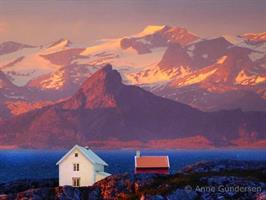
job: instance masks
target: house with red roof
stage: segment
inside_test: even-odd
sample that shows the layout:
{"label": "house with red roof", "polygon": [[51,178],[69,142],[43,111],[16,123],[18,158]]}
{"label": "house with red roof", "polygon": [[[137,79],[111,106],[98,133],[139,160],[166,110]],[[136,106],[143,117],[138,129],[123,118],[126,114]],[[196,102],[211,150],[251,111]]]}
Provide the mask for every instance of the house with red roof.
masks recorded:
{"label": "house with red roof", "polygon": [[136,174],[149,173],[165,174],[169,174],[170,165],[169,158],[168,156],[142,156],[140,152],[141,151],[137,151],[135,158],[135,172]]}

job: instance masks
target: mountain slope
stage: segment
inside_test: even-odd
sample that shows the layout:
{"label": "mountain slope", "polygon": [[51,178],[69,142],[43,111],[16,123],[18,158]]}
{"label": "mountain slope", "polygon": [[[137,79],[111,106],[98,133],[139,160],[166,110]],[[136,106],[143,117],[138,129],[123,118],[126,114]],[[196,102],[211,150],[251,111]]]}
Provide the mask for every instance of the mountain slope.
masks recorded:
{"label": "mountain slope", "polygon": [[39,91],[39,95],[37,95],[39,100],[56,100],[69,97],[73,95],[81,85],[87,77],[88,77],[100,67],[94,67],[85,65],[71,64],[64,67],[63,67],[54,72],[41,76],[28,82],[27,87],[27,88]]}
{"label": "mountain slope", "polygon": [[126,141],[146,141],[160,139],[170,139],[183,138],[201,135],[209,139],[217,145],[225,144],[229,144],[231,140],[244,137],[247,138],[251,137],[256,140],[265,138],[266,122],[266,114],[257,112],[249,113],[244,113],[240,110],[209,113],[205,113],[183,104],[156,96],[136,86],[130,86],[122,84],[120,74],[109,65],[93,74],[88,80],[86,80],[80,89],[74,96],[63,102],[21,115],[13,119],[2,122],[0,126],[1,132],[1,144],[13,144],[28,147],[44,147],[69,146],[76,142],[84,144],[90,141],[105,141],[115,139]]}
{"label": "mountain slope", "polygon": [[[159,64],[152,69],[127,75],[132,83],[139,84],[146,89],[158,95],[182,102],[205,111],[210,111],[222,109],[240,108],[244,110],[266,110],[265,90],[266,80],[265,58],[254,58],[255,51],[249,48],[236,46],[230,43],[223,38],[216,38],[218,39],[205,40],[193,43],[185,47],[174,48],[170,46],[167,50]],[[237,104],[236,99],[242,101]],[[224,104],[220,101],[225,101]]]}
{"label": "mountain slope", "polygon": [[23,99],[25,94],[25,90],[22,89],[24,88],[20,88],[16,86],[10,81],[8,79],[4,73],[0,71],[0,120],[6,119],[7,118],[11,116],[11,114],[9,110],[5,104],[6,101],[14,99]]}

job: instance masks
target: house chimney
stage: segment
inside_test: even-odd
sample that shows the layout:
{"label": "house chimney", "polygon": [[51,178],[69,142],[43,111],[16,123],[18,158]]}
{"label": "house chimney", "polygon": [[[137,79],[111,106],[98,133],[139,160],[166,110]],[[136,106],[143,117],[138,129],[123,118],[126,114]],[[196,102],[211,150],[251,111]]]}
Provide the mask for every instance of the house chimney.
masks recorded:
{"label": "house chimney", "polygon": [[136,157],[141,157],[141,153],[138,149],[136,152]]}
{"label": "house chimney", "polygon": [[84,148],[88,150],[89,148],[89,146],[85,146]]}

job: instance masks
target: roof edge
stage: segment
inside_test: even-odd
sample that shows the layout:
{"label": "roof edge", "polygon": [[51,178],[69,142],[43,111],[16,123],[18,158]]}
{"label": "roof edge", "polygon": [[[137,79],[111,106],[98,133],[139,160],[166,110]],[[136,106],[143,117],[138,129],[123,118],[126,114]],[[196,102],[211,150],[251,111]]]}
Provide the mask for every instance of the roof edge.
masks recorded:
{"label": "roof edge", "polygon": [[94,164],[105,165],[103,166],[107,166],[109,165],[96,154],[90,149],[87,150],[89,150],[102,160],[102,163],[95,162],[95,160],[91,159],[90,160],[86,154],[83,149],[85,147],[80,146],[76,144],[55,164],[58,165],[69,155],[76,149],[79,149],[77,150],[90,161]]}
{"label": "roof edge", "polygon": [[64,154],[62,158],[55,164],[58,165],[69,155],[70,155],[73,150],[79,147],[79,145],[74,145],[68,152]]}

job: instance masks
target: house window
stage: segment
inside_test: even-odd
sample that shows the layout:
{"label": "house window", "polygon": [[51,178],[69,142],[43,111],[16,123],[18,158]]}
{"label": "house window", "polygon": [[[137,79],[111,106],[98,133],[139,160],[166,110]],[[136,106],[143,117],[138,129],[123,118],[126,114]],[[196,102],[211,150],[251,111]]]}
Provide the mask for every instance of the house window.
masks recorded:
{"label": "house window", "polygon": [[80,185],[80,178],[78,177],[73,177],[72,180],[72,186],[77,187],[81,186]]}
{"label": "house window", "polygon": [[79,171],[79,163],[74,163],[73,166],[73,171]]}
{"label": "house window", "polygon": [[78,157],[78,153],[75,153],[75,157]]}

